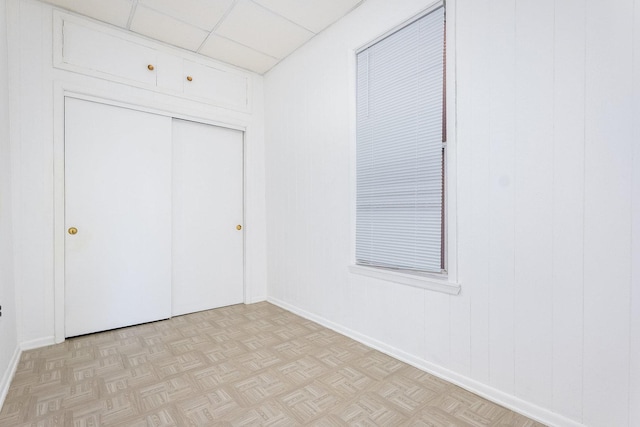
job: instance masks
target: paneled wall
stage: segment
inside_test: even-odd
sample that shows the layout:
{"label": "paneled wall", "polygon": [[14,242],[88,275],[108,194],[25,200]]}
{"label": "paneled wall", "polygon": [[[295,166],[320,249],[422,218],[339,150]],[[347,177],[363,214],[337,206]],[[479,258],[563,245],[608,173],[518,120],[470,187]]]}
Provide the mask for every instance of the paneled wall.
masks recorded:
{"label": "paneled wall", "polygon": [[13,272],[13,264],[14,260],[12,252],[13,237],[12,216],[11,169],[11,150],[9,142],[9,119],[8,74],[7,36],[6,25],[6,0],[0,0],[0,7],[0,305],[2,305],[2,317],[0,317],[0,404],[4,399],[13,371],[10,367],[15,363],[18,352],[14,303],[15,299],[14,292],[15,287]]}
{"label": "paneled wall", "polygon": [[449,148],[455,151],[457,172],[449,181],[457,186],[457,261],[461,295],[452,296],[356,275],[347,270],[352,261],[354,198],[354,50],[430,6],[431,0],[370,0],[265,75],[267,166],[268,294],[272,301],[310,317],[552,425],[640,426],[640,95],[640,1],[612,0],[605,3],[591,0],[448,0],[449,64],[455,65],[456,113],[449,121],[457,136]]}
{"label": "paneled wall", "polygon": [[631,214],[632,226],[631,238],[632,242],[631,252],[632,256],[630,310],[631,315],[630,330],[630,395],[629,399],[630,407],[629,419],[631,425],[640,424],[640,283],[640,215],[638,211],[640,204],[640,142],[640,92],[640,79],[638,75],[640,71],[640,7],[637,0],[634,3],[634,36],[633,43],[634,53],[633,58],[634,82],[632,91],[633,101],[633,136],[632,195],[632,210]]}

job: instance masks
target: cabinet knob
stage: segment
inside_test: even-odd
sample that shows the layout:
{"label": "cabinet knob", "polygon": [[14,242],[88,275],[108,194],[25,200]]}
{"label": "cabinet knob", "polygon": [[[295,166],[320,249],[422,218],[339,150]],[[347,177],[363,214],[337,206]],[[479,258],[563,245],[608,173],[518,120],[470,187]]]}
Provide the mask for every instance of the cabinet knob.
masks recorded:
{"label": "cabinet knob", "polygon": [[186,78],[190,83],[193,79],[192,76],[187,76]]}
{"label": "cabinet knob", "polygon": [[237,225],[236,228],[237,230],[241,230],[242,228],[242,226],[241,225]]}
{"label": "cabinet knob", "polygon": [[74,235],[78,233],[78,232],[77,228],[73,227],[71,227],[68,229],[68,233],[71,235]]}
{"label": "cabinet knob", "polygon": [[149,71],[150,70],[152,71],[154,70],[154,66],[151,64],[150,63],[147,67]]}

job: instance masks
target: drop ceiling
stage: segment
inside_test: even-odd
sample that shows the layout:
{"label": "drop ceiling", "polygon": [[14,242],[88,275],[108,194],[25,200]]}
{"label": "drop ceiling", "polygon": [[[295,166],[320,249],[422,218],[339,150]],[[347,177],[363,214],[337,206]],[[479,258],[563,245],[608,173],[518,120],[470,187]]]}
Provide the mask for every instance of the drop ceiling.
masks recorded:
{"label": "drop ceiling", "polygon": [[49,3],[172,45],[177,46],[261,74],[266,72],[310,39],[361,4],[365,0],[43,0]]}

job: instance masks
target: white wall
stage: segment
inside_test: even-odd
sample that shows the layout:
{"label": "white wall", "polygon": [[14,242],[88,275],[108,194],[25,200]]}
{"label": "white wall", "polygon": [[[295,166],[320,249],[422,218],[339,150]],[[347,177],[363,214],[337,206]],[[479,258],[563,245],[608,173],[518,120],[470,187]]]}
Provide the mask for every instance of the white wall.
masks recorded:
{"label": "white wall", "polygon": [[61,307],[54,277],[61,272],[56,269],[54,253],[60,250],[62,242],[55,240],[55,224],[60,223],[53,206],[61,206],[56,191],[61,182],[54,180],[56,163],[60,167],[59,153],[56,149],[56,138],[61,135],[64,124],[60,94],[63,87],[75,92],[177,114],[179,117],[247,127],[245,150],[245,274],[246,299],[249,303],[266,299],[266,247],[264,181],[263,114],[263,97],[262,76],[251,74],[253,93],[253,109],[251,113],[238,112],[166,94],[125,85],[53,68],[53,7],[33,0],[8,0],[10,76],[15,83],[10,88],[12,119],[11,137],[15,220],[14,227],[20,231],[20,238],[15,241],[16,260],[15,265],[18,339],[23,349],[54,343],[63,316],[54,309],[56,303]]}
{"label": "white wall", "polygon": [[593,0],[448,0],[450,63],[456,62],[457,114],[449,122],[458,132],[452,148],[457,152],[458,278],[462,285],[461,295],[451,296],[351,274],[353,198],[353,50],[384,33],[429,6],[431,0],[370,0],[265,75],[267,167],[268,293],[270,300],[331,326],[548,423],[560,425],[640,426],[640,212],[640,1],[628,0],[597,1]]}
{"label": "white wall", "polygon": [[631,317],[630,340],[630,376],[629,380],[630,388],[630,425],[640,425],[640,211],[640,142],[640,92],[640,1],[634,0],[634,13],[632,17],[634,25],[633,54],[633,71],[634,81],[631,93],[633,101],[632,111],[633,131],[633,145],[632,187],[631,191],[632,197],[631,227],[632,233],[631,253],[632,257],[630,307]]}
{"label": "white wall", "polygon": [[18,352],[16,328],[13,264],[14,260],[13,255],[12,203],[11,184],[11,157],[9,141],[9,111],[8,78],[7,30],[6,21],[6,0],[1,0],[0,5],[0,305],[2,305],[2,317],[0,317],[0,407],[8,388]]}

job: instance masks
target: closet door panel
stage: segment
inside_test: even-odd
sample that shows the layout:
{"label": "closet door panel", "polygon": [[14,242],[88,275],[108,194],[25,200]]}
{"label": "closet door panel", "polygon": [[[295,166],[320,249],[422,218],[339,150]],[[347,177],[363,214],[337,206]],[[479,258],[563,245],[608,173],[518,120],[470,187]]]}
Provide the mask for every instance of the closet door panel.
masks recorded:
{"label": "closet door panel", "polygon": [[243,230],[238,228],[243,220],[243,132],[183,120],[173,119],[173,287],[172,314],[177,315],[240,303],[244,300],[243,270]]}
{"label": "closet door panel", "polygon": [[248,81],[247,77],[185,60],[184,63],[184,72],[185,76],[183,82],[184,94],[191,97],[196,97],[210,100],[217,105],[225,106],[233,109],[246,110],[248,106]]}
{"label": "closet door panel", "polygon": [[65,21],[63,28],[64,48],[62,57],[63,62],[73,67],[78,67],[82,70],[88,70],[102,74],[106,77],[114,77],[123,78],[152,86],[156,86],[156,71],[158,54],[156,50],[141,45],[115,36],[92,29],[71,21]]}
{"label": "closet door panel", "polygon": [[82,100],[67,98],[65,106],[65,221],[66,225],[65,254],[65,336],[72,336],[147,322],[171,317],[171,118]]}

